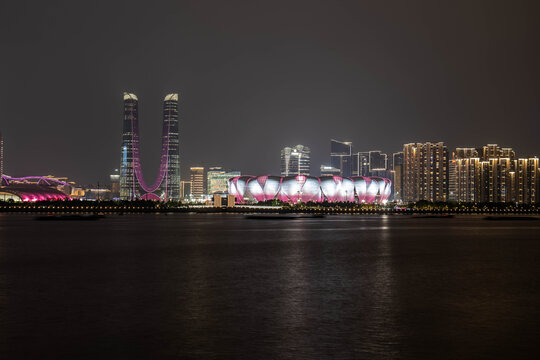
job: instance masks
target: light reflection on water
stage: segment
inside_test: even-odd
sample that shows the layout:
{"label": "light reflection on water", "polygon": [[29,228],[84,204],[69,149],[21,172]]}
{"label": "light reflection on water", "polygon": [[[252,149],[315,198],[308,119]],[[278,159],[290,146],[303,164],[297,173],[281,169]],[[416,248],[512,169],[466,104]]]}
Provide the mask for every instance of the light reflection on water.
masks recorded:
{"label": "light reflection on water", "polygon": [[2,215],[0,219],[0,359],[49,357],[62,358],[255,358],[259,359],[444,358],[494,358],[527,357],[536,351],[535,342],[538,336],[540,289],[538,223],[518,221],[488,222],[479,217],[458,217],[451,219],[418,219],[390,216],[331,216],[324,219],[273,220],[257,221],[234,215],[140,215],[110,216],[98,222],[34,222],[30,216]]}

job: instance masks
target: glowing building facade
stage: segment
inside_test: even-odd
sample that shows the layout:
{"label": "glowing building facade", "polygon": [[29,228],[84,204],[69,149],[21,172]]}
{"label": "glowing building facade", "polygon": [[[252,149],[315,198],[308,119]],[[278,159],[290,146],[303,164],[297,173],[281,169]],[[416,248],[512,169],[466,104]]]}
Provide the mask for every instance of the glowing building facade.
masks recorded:
{"label": "glowing building facade", "polygon": [[0,196],[0,201],[21,201],[25,202],[48,201],[69,200],[70,198],[68,194],[72,187],[72,185],[61,180],[50,177],[32,176],[18,178],[10,177],[5,175],[1,177]]}
{"label": "glowing building facade", "polygon": [[207,172],[207,194],[224,193],[228,191],[228,179],[232,177],[240,176],[241,175],[240,171],[234,171],[226,172],[223,168],[219,167],[210,167]]}
{"label": "glowing building facade", "polygon": [[169,94],[164,99],[161,156],[158,176],[155,182],[150,185],[145,182],[140,159],[140,147],[138,123],[138,99],[135,94],[124,93],[124,109],[120,175],[120,198],[124,200],[145,199],[168,201],[169,200],[178,200],[180,196],[180,174],[179,151],[178,106],[178,94]]}
{"label": "glowing building facade", "polygon": [[521,204],[532,204],[538,202],[538,198],[540,169],[538,163],[538,158],[534,157],[516,159],[514,150],[510,148],[501,148],[496,144],[489,144],[479,148],[457,148],[449,164],[449,200],[461,202],[513,202]]}
{"label": "glowing building facade", "polygon": [[204,193],[204,167],[191,167],[190,170],[190,178],[192,185],[191,191],[191,195],[195,196],[196,197],[202,196]]}
{"label": "glowing building facade", "polygon": [[405,144],[403,150],[403,201],[408,202],[413,202],[423,200],[434,202],[443,201],[447,201],[448,197],[448,151],[443,142],[432,143],[427,141],[426,143],[415,143]]}
{"label": "glowing building facade", "polygon": [[315,177],[302,175],[281,177],[264,175],[256,177],[252,176],[240,176],[229,179],[229,194],[234,195],[238,204],[252,201],[278,200],[291,203],[308,202],[340,202],[383,203],[391,196],[391,182],[388,178],[355,176],[350,178],[338,176],[329,176]]}

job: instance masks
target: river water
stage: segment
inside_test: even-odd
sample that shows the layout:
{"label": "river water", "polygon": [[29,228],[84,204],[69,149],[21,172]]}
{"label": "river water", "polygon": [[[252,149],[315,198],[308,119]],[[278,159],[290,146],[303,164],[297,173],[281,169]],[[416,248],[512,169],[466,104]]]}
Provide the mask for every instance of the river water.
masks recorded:
{"label": "river water", "polygon": [[465,216],[445,219],[404,216],[329,216],[322,219],[256,220],[233,214],[112,215],[98,221],[35,221],[33,215],[0,214],[0,359],[418,359],[450,359],[537,358],[540,354],[540,221],[489,221],[480,216]]}

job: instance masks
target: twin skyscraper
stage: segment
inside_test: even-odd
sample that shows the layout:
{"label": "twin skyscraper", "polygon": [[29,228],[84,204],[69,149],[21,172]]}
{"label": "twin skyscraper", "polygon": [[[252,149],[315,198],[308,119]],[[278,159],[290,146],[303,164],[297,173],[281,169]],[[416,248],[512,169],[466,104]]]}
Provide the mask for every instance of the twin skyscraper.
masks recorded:
{"label": "twin skyscraper", "polygon": [[138,118],[138,99],[136,95],[131,93],[124,93],[123,101],[124,105],[123,127],[120,172],[120,199],[125,200],[146,199],[167,201],[180,199],[180,177],[178,94],[169,94],[165,96],[163,103],[163,121],[161,155],[159,171],[157,178],[153,184],[147,184],[144,179],[141,166]]}

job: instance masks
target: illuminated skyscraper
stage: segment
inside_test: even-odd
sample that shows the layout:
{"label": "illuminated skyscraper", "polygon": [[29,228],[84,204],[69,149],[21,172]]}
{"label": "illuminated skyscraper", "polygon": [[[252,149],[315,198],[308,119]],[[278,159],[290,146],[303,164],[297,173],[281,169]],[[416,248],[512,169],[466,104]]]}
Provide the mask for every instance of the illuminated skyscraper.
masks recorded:
{"label": "illuminated skyscraper", "polygon": [[115,199],[119,198],[120,192],[120,177],[118,169],[115,169],[115,170],[114,174],[111,174],[110,177],[111,187],[110,189],[112,198]]}
{"label": "illuminated skyscraper", "polygon": [[143,176],[140,158],[138,119],[138,99],[134,94],[124,93],[124,109],[121,164],[120,169],[120,196],[122,200],[146,199],[167,201],[180,199],[180,176],[179,153],[178,112],[178,94],[170,94],[165,97],[164,101],[161,154],[159,173],[155,182],[151,185],[146,184]]}
{"label": "illuminated skyscraper", "polygon": [[352,155],[352,175],[355,176],[369,176],[369,169],[370,165],[369,160],[369,152],[357,152]]}
{"label": "illuminated skyscraper", "polygon": [[192,186],[192,182],[190,181],[181,181],[180,188],[180,197],[183,199],[189,198],[191,195]]}
{"label": "illuminated skyscraper", "polygon": [[479,202],[482,198],[484,188],[482,184],[483,175],[482,174],[482,166],[481,161],[478,155],[478,151],[474,148],[457,148],[449,162],[449,200],[461,202]]}
{"label": "illuminated skyscraper", "polygon": [[353,176],[352,175],[353,166],[352,161],[352,142],[343,142],[331,139],[331,151],[330,155],[331,161],[331,166],[335,168],[340,169],[340,176],[347,177]]}
{"label": "illuminated skyscraper", "polygon": [[393,153],[392,160],[392,166],[391,170],[392,178],[391,177],[393,190],[392,191],[393,196],[393,200],[397,201],[402,200],[403,190],[403,152]]}
{"label": "illuminated skyscraper", "polygon": [[204,194],[204,167],[191,167],[190,170],[190,175],[192,186],[191,190],[191,194],[196,197],[198,197]]}
{"label": "illuminated skyscraper", "polygon": [[521,158],[517,160],[516,169],[516,202],[523,204],[534,204],[539,202],[538,192],[540,191],[540,176],[539,159],[535,156],[530,158]]}
{"label": "illuminated skyscraper", "polygon": [[438,201],[447,201],[448,191],[448,151],[446,146],[442,142],[434,143],[429,142],[425,143],[413,143],[404,145],[403,156],[404,165],[403,178],[403,200],[406,202],[413,202],[423,200],[435,202]]}
{"label": "illuminated skyscraper", "polygon": [[281,176],[300,175],[310,175],[310,151],[309,147],[302,145],[298,145],[292,148],[286,147],[281,150]]}
{"label": "illuminated skyscraper", "polygon": [[241,175],[240,171],[234,171],[226,172],[223,168],[219,167],[210,167],[207,172],[207,194],[211,194],[228,191],[228,180],[233,177],[239,176]]}
{"label": "illuminated skyscraper", "polygon": [[1,182],[1,177],[3,174],[3,139],[1,131],[0,134],[0,184]]}
{"label": "illuminated skyscraper", "polygon": [[478,152],[482,159],[480,163],[481,169],[481,195],[479,201],[484,202],[512,202],[516,201],[516,175],[515,171],[516,167],[515,154],[514,150],[510,148],[501,148],[496,144],[488,144]]}
{"label": "illuminated skyscraper", "polygon": [[370,174],[375,171],[387,170],[388,168],[388,159],[387,155],[378,150],[374,150],[376,151],[369,151],[369,170]]}

